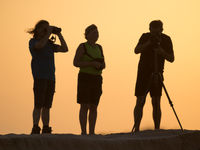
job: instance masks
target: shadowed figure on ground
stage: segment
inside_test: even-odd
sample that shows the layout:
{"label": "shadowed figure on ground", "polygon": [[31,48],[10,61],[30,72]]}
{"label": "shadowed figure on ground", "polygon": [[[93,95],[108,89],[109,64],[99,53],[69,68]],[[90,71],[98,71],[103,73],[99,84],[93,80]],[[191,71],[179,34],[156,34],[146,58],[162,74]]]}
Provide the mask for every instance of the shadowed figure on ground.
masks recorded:
{"label": "shadowed figure on ground", "polygon": [[[89,119],[89,134],[95,134],[95,127],[97,116],[97,109],[102,92],[102,70],[105,69],[105,64],[103,52],[101,45],[97,44],[96,42],[98,39],[99,35],[97,27],[93,23],[93,25],[88,26],[85,31],[85,37],[87,41],[85,43],[81,43],[78,47],[74,58],[74,65],[75,67],[79,67],[80,69],[78,76],[77,98],[77,103],[81,104],[80,105],[79,119],[81,128],[81,134],[86,136],[87,132],[87,119]],[[88,113],[89,110],[89,115]]]}
{"label": "shadowed figure on ground", "polygon": [[[40,20],[35,26],[34,28],[27,32],[33,35],[33,38],[30,39],[29,44],[29,49],[32,56],[31,66],[32,70],[32,73],[34,81],[33,89],[34,93],[34,98],[33,121],[33,126],[31,134],[40,134],[39,120],[42,119],[43,126],[42,133],[51,133],[52,131],[51,127],[49,127],[50,113],[50,109],[52,105],[53,98],[55,90],[55,70],[54,53],[57,52],[67,52],[68,48],[66,43],[61,33],[61,28],[56,27],[54,26],[50,26],[48,21],[44,20]],[[59,39],[61,44],[60,45],[56,44],[54,44],[55,40],[55,38],[50,40],[51,39],[49,39],[52,33],[56,35]]]}
{"label": "shadowed figure on ground", "polygon": [[146,99],[148,92],[150,92],[150,95],[152,99],[154,125],[155,129],[160,129],[161,116],[161,112],[160,103],[162,92],[162,84],[161,79],[163,82],[163,78],[164,66],[165,60],[172,62],[174,61],[174,55],[172,42],[170,37],[165,34],[162,33],[163,29],[163,23],[159,20],[153,20],[149,25],[150,32],[146,33],[143,33],[139,40],[139,41],[135,49],[135,53],[140,55],[140,61],[139,59],[137,78],[135,89],[135,96],[137,97],[136,104],[134,110],[134,126],[132,132],[134,131],[135,132],[139,131],[140,124],[142,117],[143,113],[143,109]]}

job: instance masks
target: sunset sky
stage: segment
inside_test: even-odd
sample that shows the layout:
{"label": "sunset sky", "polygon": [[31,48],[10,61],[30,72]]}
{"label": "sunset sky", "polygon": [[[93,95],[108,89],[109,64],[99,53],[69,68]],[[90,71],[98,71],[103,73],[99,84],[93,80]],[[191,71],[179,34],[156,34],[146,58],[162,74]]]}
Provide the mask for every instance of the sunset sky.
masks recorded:
{"label": "sunset sky", "polygon": [[[79,111],[79,106],[76,102],[77,75],[79,70],[73,66],[73,60],[76,49],[80,43],[85,42],[84,33],[85,28],[91,24],[96,24],[98,28],[100,37],[98,41],[103,47],[107,67],[103,72],[103,92],[98,109],[98,117],[96,127],[96,133],[99,134],[103,133],[128,132],[132,129],[133,123],[133,111],[136,100],[134,94],[139,56],[134,53],[134,49],[142,33],[149,31],[149,22],[158,18],[164,22],[164,33],[170,36],[173,42],[175,57],[174,63],[165,62],[165,84],[172,100],[176,111],[182,124],[185,129],[199,130],[200,126],[200,98],[199,94],[200,90],[200,37],[200,0],[91,0],[0,0],[0,16],[1,20],[0,27],[0,49],[1,53],[0,58],[0,134],[16,133],[19,134],[23,133],[27,134],[31,133],[32,123],[33,95],[33,80],[31,72],[31,57],[28,47],[28,43],[31,36],[25,32],[31,28],[41,19],[48,20],[51,24],[62,28],[63,35],[68,45],[69,49],[69,53],[63,53],[55,54],[56,70],[56,90],[51,115],[50,125],[53,129],[53,133],[67,133],[80,134],[80,129],[78,117]],[[166,129],[178,129],[179,125],[163,91],[163,95],[161,101],[162,113],[161,128]],[[152,109],[150,97],[148,96],[144,109],[144,113],[141,125],[142,130],[149,129],[153,129]]]}

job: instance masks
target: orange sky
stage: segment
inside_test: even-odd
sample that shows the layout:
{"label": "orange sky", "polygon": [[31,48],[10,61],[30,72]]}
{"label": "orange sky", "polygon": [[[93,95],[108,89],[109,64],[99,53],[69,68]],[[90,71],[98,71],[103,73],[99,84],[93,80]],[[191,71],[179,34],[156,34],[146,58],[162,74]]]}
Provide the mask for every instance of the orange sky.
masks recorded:
{"label": "orange sky", "polygon": [[[103,0],[99,1],[93,0],[76,1],[62,0],[28,0],[20,0],[16,1],[8,0],[1,0],[0,11],[0,16],[1,20],[0,27],[1,31],[0,38],[1,44],[0,67],[1,71],[0,80],[0,134],[15,133],[30,133],[32,126],[33,93],[32,88],[33,81],[30,66],[31,58],[28,47],[28,42],[31,36],[26,33],[27,29],[33,27],[38,20],[43,19],[49,20],[50,24],[62,27],[64,36],[69,48],[69,52],[65,54],[55,54],[56,68],[56,91],[53,106],[51,113],[51,124],[54,133],[80,133],[78,117],[79,106],[76,102],[76,95],[77,77],[78,69],[72,66],[73,59],[77,47],[80,43],[85,41],[83,34],[86,27],[93,23],[97,25],[100,33],[99,43],[103,46],[107,67],[103,74],[104,79],[103,86],[103,93],[98,110],[98,118],[96,128],[96,133],[127,132],[131,130],[133,123],[133,110],[136,98],[134,92],[139,55],[135,55],[133,51],[137,43],[139,38],[143,32],[148,32],[148,25],[151,20],[158,19],[162,20],[164,24],[164,33],[170,35],[173,41],[175,56],[175,63],[165,63],[165,83],[178,115],[184,128],[187,129],[199,129],[200,125],[199,114],[200,114],[199,103],[200,69],[199,71],[200,61],[199,59],[200,53],[199,37],[200,33],[200,12],[199,8],[200,4],[200,0],[169,0],[164,2],[159,0],[124,0]],[[162,114],[161,128],[179,128],[177,121],[168,102],[165,95],[162,96]],[[148,97],[144,110],[144,114],[141,126],[142,129],[153,129],[152,111],[150,97]]]}

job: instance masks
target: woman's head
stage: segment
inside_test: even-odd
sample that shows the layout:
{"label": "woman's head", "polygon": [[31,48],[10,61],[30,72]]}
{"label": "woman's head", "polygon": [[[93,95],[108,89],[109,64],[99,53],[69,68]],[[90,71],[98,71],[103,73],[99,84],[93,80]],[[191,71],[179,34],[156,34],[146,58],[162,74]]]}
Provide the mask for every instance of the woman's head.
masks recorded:
{"label": "woman's head", "polygon": [[45,20],[41,20],[37,22],[34,28],[27,32],[34,35],[32,36],[35,38],[40,38],[46,35],[48,31],[49,26],[49,22]]}
{"label": "woman's head", "polygon": [[94,42],[95,43],[98,39],[99,35],[98,30],[96,25],[93,24],[89,26],[85,29],[85,38],[88,40],[86,41]]}

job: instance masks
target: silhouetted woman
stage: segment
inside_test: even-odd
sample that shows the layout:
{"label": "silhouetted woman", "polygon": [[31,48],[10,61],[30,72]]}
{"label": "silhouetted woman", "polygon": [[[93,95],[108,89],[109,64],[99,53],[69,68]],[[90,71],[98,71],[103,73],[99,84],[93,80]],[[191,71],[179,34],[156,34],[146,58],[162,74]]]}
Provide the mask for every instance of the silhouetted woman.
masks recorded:
{"label": "silhouetted woman", "polygon": [[[85,31],[85,37],[87,41],[85,43],[81,43],[77,49],[76,54],[74,60],[74,66],[79,67],[80,69],[78,76],[77,100],[78,101],[76,102],[80,104],[80,110],[79,117],[81,128],[81,134],[83,135],[87,134],[86,128],[87,122],[87,117],[89,118],[89,134],[95,134],[95,127],[97,116],[97,109],[102,92],[102,71],[105,67],[104,57],[101,45],[97,44],[96,42],[98,39],[99,35],[97,27],[93,24],[89,26],[88,26]],[[87,115],[89,110],[89,116],[87,116]]]}
{"label": "silhouetted woman", "polygon": [[[49,127],[49,117],[50,109],[52,105],[53,97],[55,90],[55,69],[54,56],[54,52],[67,52],[68,48],[66,43],[61,33],[61,29],[54,26],[50,26],[47,20],[40,20],[35,26],[32,30],[28,31],[28,33],[33,34],[33,38],[30,39],[29,44],[29,49],[32,56],[31,66],[32,70],[32,73],[34,81],[34,85],[33,89],[34,93],[34,99],[33,122],[33,126],[31,134],[40,134],[40,130],[41,130],[38,124],[41,117],[43,124],[42,134],[43,133],[51,133],[51,127]],[[52,33],[56,34],[59,38],[61,45],[53,44],[55,43],[51,40],[49,38]]]}

